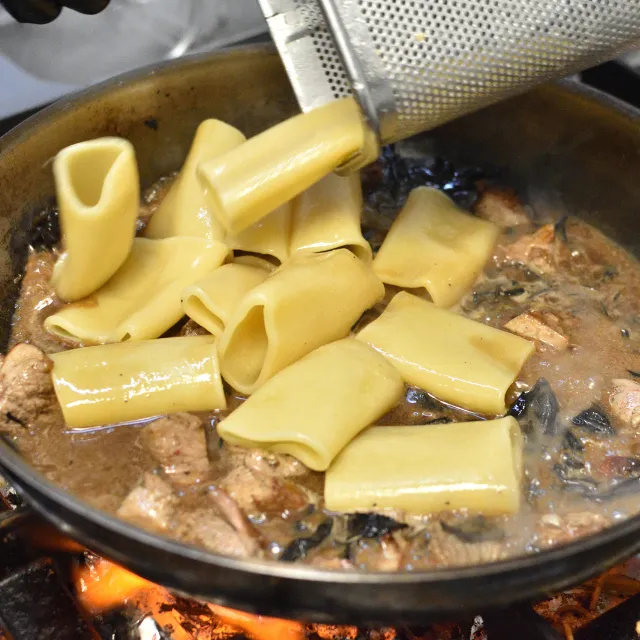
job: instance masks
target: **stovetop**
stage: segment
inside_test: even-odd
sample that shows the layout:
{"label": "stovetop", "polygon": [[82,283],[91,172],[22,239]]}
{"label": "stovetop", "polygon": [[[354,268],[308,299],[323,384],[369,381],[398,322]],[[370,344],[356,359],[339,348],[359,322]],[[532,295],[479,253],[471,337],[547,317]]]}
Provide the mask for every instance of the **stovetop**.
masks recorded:
{"label": "stovetop", "polygon": [[[260,625],[249,626],[236,618],[226,618],[210,605],[172,596],[158,587],[149,587],[155,595],[151,609],[148,601],[125,598],[117,606],[95,613],[83,606],[82,583],[77,576],[91,564],[100,560],[57,535],[24,506],[13,492],[5,486],[0,496],[0,640],[83,640],[87,639],[133,640],[242,640],[290,640],[272,629],[262,634]],[[298,633],[295,640],[441,640],[640,640],[640,558],[635,558],[584,585],[536,603],[520,604],[498,611],[484,611],[420,628],[372,629],[341,628],[294,623]],[[624,61],[614,61],[586,71],[577,80],[598,88],[640,108],[640,73]],[[33,109],[0,121],[1,135],[40,109]]]}

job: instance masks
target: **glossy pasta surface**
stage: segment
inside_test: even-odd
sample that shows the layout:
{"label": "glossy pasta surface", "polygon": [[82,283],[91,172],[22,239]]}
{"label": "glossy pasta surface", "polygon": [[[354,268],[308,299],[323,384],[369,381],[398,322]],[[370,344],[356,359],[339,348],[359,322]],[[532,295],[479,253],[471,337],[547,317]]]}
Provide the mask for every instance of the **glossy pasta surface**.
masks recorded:
{"label": "glossy pasta surface", "polygon": [[292,455],[312,470],[324,471],[343,447],[359,432],[391,408],[401,397],[403,389],[401,378],[385,359],[367,346],[348,338],[321,347],[277,374],[240,407],[218,425],[218,433],[227,443],[249,447],[259,447],[272,451]]}
{"label": "glossy pasta surface", "polygon": [[52,283],[58,296],[64,301],[74,301],[85,297],[100,288],[124,263],[133,245],[139,206],[138,169],[133,146],[126,140],[119,138],[102,138],[76,144],[61,151],[56,157],[53,165],[64,251],[57,261],[52,276]]}
{"label": "glossy pasta surface", "polygon": [[203,411],[226,408],[226,402],[219,370],[215,338],[208,336],[198,336],[125,343],[71,350],[54,355],[53,379],[55,390],[67,424],[74,429],[136,420],[179,411]]}
{"label": "glossy pasta surface", "polygon": [[481,413],[499,415],[506,411],[505,395],[526,360],[536,349],[531,342],[507,332],[498,330],[468,319],[406,292],[400,292],[394,297],[380,317],[363,329],[357,338],[367,343],[391,360],[408,384],[415,385],[450,403]]}
{"label": "glossy pasta surface", "polygon": [[402,510],[412,514],[435,513],[457,509],[471,509],[489,515],[516,513],[520,505],[520,485],[522,473],[522,437],[518,423],[512,416],[496,420],[435,425],[373,427],[362,433],[347,445],[325,476],[325,503],[329,510],[346,512],[380,510]]}

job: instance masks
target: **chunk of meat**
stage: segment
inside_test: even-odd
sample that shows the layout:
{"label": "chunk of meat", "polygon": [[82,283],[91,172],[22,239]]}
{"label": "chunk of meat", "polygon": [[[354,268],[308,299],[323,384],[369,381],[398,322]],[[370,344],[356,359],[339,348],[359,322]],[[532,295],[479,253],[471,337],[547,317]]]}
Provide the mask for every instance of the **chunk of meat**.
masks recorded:
{"label": "chunk of meat", "polygon": [[205,434],[203,424],[199,418],[189,413],[177,413],[156,420],[144,427],[143,440],[152,455],[162,466],[164,471],[174,484],[184,486],[198,483],[206,478],[210,470]]}
{"label": "chunk of meat", "polygon": [[51,374],[53,363],[41,350],[32,345],[21,343],[12,348],[5,358],[0,373],[0,412],[6,416],[9,420],[27,427],[34,426],[39,417],[50,412],[58,409]]}
{"label": "chunk of meat", "polygon": [[526,235],[509,245],[503,246],[504,253],[508,260],[529,266],[532,270],[541,274],[547,274],[555,271],[555,267],[553,259],[552,251],[555,238],[555,228],[553,224],[548,224],[541,227],[533,233]]}
{"label": "chunk of meat", "polygon": [[396,571],[400,569],[403,559],[403,549],[406,545],[405,541],[392,535],[386,535],[382,537],[374,539],[362,539],[352,545],[351,556],[353,564],[358,570],[377,571]]}
{"label": "chunk of meat", "polygon": [[552,314],[543,314],[535,312],[525,312],[508,321],[504,326],[504,328],[516,334],[525,338],[535,340],[560,350],[568,349],[569,341],[567,337],[550,326],[553,318]]}
{"label": "chunk of meat", "polygon": [[219,481],[218,486],[229,494],[246,513],[251,514],[258,512],[275,515],[299,510],[318,499],[307,490],[291,481],[273,476],[256,472],[243,464],[230,471]]}
{"label": "chunk of meat", "polygon": [[308,470],[302,463],[295,458],[286,454],[273,453],[258,449],[250,449],[246,451],[244,463],[251,471],[260,475],[273,476],[283,478],[299,477],[307,474]]}
{"label": "chunk of meat", "polygon": [[179,511],[172,533],[174,537],[189,544],[202,547],[225,556],[244,557],[255,553],[255,546],[236,531],[233,526],[224,520],[212,504],[211,508],[201,507],[191,510]]}
{"label": "chunk of meat", "polygon": [[537,524],[534,542],[538,548],[545,549],[565,544],[583,536],[599,532],[609,524],[608,517],[594,512],[575,512],[563,515],[550,513],[542,515]]}
{"label": "chunk of meat", "polygon": [[515,193],[502,190],[492,189],[486,189],[481,195],[474,208],[474,212],[477,217],[487,220],[501,227],[506,228],[529,224],[531,221],[524,207]]}
{"label": "chunk of meat", "polygon": [[609,396],[609,402],[613,415],[624,424],[629,426],[635,430],[640,430],[640,383],[627,379],[613,379],[613,389]]}
{"label": "chunk of meat", "polygon": [[252,554],[258,551],[264,543],[262,537],[236,502],[223,490],[216,488],[209,490],[209,495],[213,503],[227,522],[233,527],[236,532],[243,540],[243,545],[248,553]]}
{"label": "chunk of meat", "polygon": [[190,336],[209,335],[209,332],[194,321],[194,320],[190,319],[182,326],[179,332],[179,336]]}
{"label": "chunk of meat", "polygon": [[427,548],[427,566],[461,566],[495,562],[508,556],[508,547],[501,541],[464,542],[459,537],[444,530],[440,523],[435,523],[427,529],[431,535]]}
{"label": "chunk of meat", "polygon": [[168,527],[174,512],[177,503],[177,499],[170,485],[155,473],[145,473],[141,485],[133,489],[124,500],[117,512],[118,517],[145,528],[164,532]]}

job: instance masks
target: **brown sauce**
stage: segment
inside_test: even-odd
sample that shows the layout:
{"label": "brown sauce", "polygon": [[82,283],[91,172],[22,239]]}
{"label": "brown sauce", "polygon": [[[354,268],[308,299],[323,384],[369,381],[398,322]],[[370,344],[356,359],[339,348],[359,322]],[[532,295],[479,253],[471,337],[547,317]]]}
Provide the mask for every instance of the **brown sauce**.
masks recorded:
{"label": "brown sauce", "polygon": [[[293,458],[223,445],[214,428],[224,413],[170,416],[150,423],[109,428],[82,433],[68,431],[56,406],[28,428],[8,417],[3,427],[28,460],[51,480],[92,505],[168,536],[221,553],[305,561],[315,566],[352,570],[416,570],[493,561],[562,544],[640,512],[640,441],[640,424],[633,418],[634,382],[640,372],[640,263],[592,227],[573,217],[554,226],[536,227],[519,201],[510,192],[486,189],[473,178],[481,193],[473,211],[502,225],[503,232],[493,256],[477,283],[455,309],[467,317],[500,328],[526,312],[547,331],[508,394],[526,437],[523,509],[516,516],[495,518],[463,512],[411,517],[401,513],[337,515],[322,509],[322,475],[307,470]],[[30,253],[14,318],[12,344],[29,343],[48,353],[68,348],[45,332],[42,321],[61,306],[48,283],[55,257],[54,250]],[[389,187],[388,166],[379,163],[363,175],[367,196],[364,224],[367,236],[376,250],[404,196]],[[431,424],[478,419],[477,415],[442,403],[418,389],[408,388],[404,399],[378,424]],[[141,229],[166,192],[167,179],[146,198],[141,215]],[[361,325],[376,317],[397,288],[387,287],[387,299],[362,317]],[[201,331],[191,320],[174,328],[173,334],[190,335]],[[627,380],[631,395],[614,395],[615,380]],[[243,400],[229,392],[229,411]]]}

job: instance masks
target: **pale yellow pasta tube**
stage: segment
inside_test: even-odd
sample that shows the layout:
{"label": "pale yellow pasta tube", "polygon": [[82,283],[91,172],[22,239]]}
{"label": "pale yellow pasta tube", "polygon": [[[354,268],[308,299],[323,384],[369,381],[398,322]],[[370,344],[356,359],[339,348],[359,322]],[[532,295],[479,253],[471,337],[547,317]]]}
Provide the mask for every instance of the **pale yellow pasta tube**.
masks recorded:
{"label": "pale yellow pasta tube", "polygon": [[499,227],[490,222],[475,217],[462,211],[450,198],[433,188],[419,187],[412,191],[406,204],[392,225],[374,261],[374,269],[383,282],[407,288],[425,287],[433,300],[438,306],[449,307],[456,303],[472,286],[489,258],[499,233]]}
{"label": "pale yellow pasta tube", "polygon": [[518,511],[520,503],[520,487],[522,472],[522,437],[518,423],[512,416],[496,420],[439,425],[375,427],[368,429],[347,445],[326,473],[324,495],[326,507],[333,511],[350,512],[392,509],[417,514],[424,514],[459,509],[468,509],[488,515],[510,514]]}
{"label": "pale yellow pasta tube", "polygon": [[225,241],[230,249],[274,256],[281,262],[285,262],[289,256],[291,216],[291,207],[289,203],[283,205],[243,231],[236,235],[228,235]]}
{"label": "pale yellow pasta tube", "polygon": [[80,299],[92,293],[104,284],[126,260],[134,240],[139,204],[139,178],[134,148],[127,140],[107,137],[71,145],[59,152],[54,161],[53,168],[64,252],[56,262],[51,281],[57,294],[62,300],[71,301]]}
{"label": "pale yellow pasta tube", "polygon": [[335,457],[350,440],[394,406],[403,394],[404,386],[399,375],[385,359],[367,346],[350,337],[319,348],[277,374],[218,425],[218,434],[228,443],[251,448],[257,447],[294,456],[309,468],[319,471],[327,469]]}
{"label": "pale yellow pasta tube", "polygon": [[270,277],[247,294],[229,320],[220,340],[220,354],[223,377],[235,389],[247,394],[252,393],[274,374],[319,346],[346,336],[351,327],[363,312],[383,297],[384,287],[371,268],[346,249],[340,249],[332,252],[303,256],[284,265]]}
{"label": "pale yellow pasta tube", "polygon": [[505,400],[506,391],[516,378],[523,364],[536,348],[532,343],[520,337],[465,318],[406,292],[396,294],[380,317],[364,328],[356,337],[372,346],[390,359],[407,383],[420,387],[444,401],[481,413],[499,415],[506,411]]}
{"label": "pale yellow pasta tube", "polygon": [[359,174],[355,173],[347,177],[341,177],[335,174],[330,174],[299,195],[293,202],[293,219],[291,235],[291,254],[296,255],[304,253],[320,252],[343,247],[347,248],[361,259],[367,261],[371,260],[371,247],[362,235],[361,228],[362,194]]}
{"label": "pale yellow pasta tube", "polygon": [[225,232],[218,220],[210,211],[205,187],[196,175],[196,169],[199,164],[217,157],[242,144],[245,140],[245,136],[235,128],[218,120],[210,119],[202,122],[197,130],[188,155],[182,168],[158,209],[152,217],[145,231],[145,236],[151,238],[162,238],[176,236],[192,236],[215,240],[224,240]]}
{"label": "pale yellow pasta tube", "polygon": [[219,370],[215,338],[211,336],[195,336],[107,345],[75,349],[54,354],[53,380],[55,391],[67,425],[74,429],[137,420],[163,414],[184,411],[204,411],[227,408]]}
{"label": "pale yellow pasta tube", "polygon": [[237,234],[290,200],[363,149],[367,140],[359,107],[353,99],[345,98],[296,116],[257,135],[238,147],[215,159],[201,164],[197,170],[208,190],[209,201],[213,212],[229,233]]}
{"label": "pale yellow pasta tube", "polygon": [[109,282],[88,299],[68,305],[45,320],[45,328],[51,333],[70,341],[85,344],[101,344],[126,340],[141,340],[159,337],[182,317],[181,294],[183,290],[222,264],[228,255],[228,248],[224,244],[193,237],[177,237],[158,240],[137,238],[126,262]]}
{"label": "pale yellow pasta tube", "polygon": [[230,317],[246,294],[252,289],[263,282],[269,276],[270,270],[262,267],[233,262],[219,267],[206,277],[183,291],[182,298],[183,310],[189,317],[212,334],[217,336],[222,333]]}

